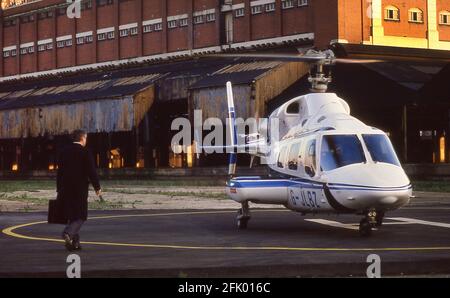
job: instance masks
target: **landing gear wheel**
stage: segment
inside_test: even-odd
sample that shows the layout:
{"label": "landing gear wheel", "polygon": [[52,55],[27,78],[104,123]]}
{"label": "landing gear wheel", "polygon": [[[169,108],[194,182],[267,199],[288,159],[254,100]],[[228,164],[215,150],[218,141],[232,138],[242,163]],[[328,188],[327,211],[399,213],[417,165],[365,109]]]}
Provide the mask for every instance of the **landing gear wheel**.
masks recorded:
{"label": "landing gear wheel", "polygon": [[247,229],[248,221],[248,219],[244,218],[240,219],[237,220],[237,225],[238,229],[242,230]]}
{"label": "landing gear wheel", "polygon": [[372,225],[367,218],[363,218],[360,222],[359,228],[359,232],[362,237],[369,237],[372,233]]}
{"label": "landing gear wheel", "polygon": [[250,214],[249,209],[248,202],[244,202],[243,204],[242,202],[242,208],[238,210],[237,217],[237,225],[238,229],[242,230],[247,228],[248,222],[250,219]]}
{"label": "landing gear wheel", "polygon": [[377,227],[381,227],[383,223],[384,216],[384,212],[377,212],[376,219],[375,217],[376,222],[375,226]]}

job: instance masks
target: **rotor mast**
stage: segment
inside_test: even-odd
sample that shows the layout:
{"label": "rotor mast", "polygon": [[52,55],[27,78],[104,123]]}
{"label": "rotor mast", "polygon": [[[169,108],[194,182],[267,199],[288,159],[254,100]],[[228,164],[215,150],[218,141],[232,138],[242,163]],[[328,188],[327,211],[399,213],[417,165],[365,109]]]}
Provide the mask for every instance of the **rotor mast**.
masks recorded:
{"label": "rotor mast", "polygon": [[310,69],[308,81],[311,83],[311,92],[318,93],[324,93],[328,90],[328,85],[332,80],[331,73],[325,73],[325,67],[323,66],[330,65],[335,65],[335,56],[333,51],[329,50],[325,51],[321,51],[309,50],[306,54],[307,56],[320,58],[314,62],[310,62]]}

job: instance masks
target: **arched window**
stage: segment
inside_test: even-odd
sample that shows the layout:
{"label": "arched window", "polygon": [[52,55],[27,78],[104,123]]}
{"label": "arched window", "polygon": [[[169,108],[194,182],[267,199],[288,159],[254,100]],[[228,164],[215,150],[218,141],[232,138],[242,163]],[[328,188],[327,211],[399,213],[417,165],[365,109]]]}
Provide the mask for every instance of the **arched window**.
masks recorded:
{"label": "arched window", "polygon": [[398,8],[390,5],[385,7],[385,20],[389,20],[398,21],[400,20],[400,12]]}
{"label": "arched window", "polygon": [[450,11],[441,11],[439,14],[439,24],[444,25],[450,25]]}
{"label": "arched window", "polygon": [[409,18],[409,22],[418,23],[423,23],[424,19],[423,18],[423,12],[421,9],[417,8],[410,8],[408,12]]}

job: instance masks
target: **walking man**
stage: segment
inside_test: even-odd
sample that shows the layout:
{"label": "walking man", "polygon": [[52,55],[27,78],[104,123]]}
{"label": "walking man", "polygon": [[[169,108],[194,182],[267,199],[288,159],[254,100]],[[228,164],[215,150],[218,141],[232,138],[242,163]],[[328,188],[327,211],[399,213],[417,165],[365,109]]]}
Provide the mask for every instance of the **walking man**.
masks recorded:
{"label": "walking man", "polygon": [[101,189],[94,162],[90,152],[86,149],[87,139],[87,133],[82,130],[75,130],[72,135],[72,143],[65,148],[59,157],[58,161],[57,186],[58,200],[61,200],[62,208],[67,224],[62,234],[67,250],[72,251],[81,249],[80,242],[79,232],[83,224],[87,220],[88,206],[88,198],[89,182],[93,186],[97,196],[101,196]]}

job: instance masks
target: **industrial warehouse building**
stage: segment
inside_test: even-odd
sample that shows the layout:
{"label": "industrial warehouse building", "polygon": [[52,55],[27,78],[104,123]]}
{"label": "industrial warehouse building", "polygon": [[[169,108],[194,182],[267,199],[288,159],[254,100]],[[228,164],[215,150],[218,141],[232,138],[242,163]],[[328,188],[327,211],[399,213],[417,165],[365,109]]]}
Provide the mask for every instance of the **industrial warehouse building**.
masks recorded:
{"label": "industrial warehouse building", "polygon": [[450,130],[450,93],[443,90],[449,77],[450,45],[450,4],[448,0],[260,0],[256,1],[242,0],[101,0],[81,1],[81,18],[68,18],[66,1],[56,0],[3,1],[0,13],[0,40],[3,51],[0,60],[0,172],[21,172],[41,170],[54,170],[59,149],[67,140],[68,133],[75,128],[84,128],[90,133],[89,148],[94,153],[99,169],[216,166],[225,164],[225,156],[203,156],[196,160],[191,148],[187,154],[175,154],[170,147],[172,120],[180,116],[192,118],[193,110],[203,109],[204,117],[225,117],[225,82],[233,81],[238,117],[265,116],[278,104],[308,91],[308,66],[302,63],[232,59],[204,58],[209,54],[221,52],[275,51],[294,52],[300,49],[332,47],[341,57],[402,58],[403,62],[366,65],[338,65],[334,68],[331,89],[350,103],[353,114],[369,124],[380,127],[389,133],[403,162],[428,163],[450,162],[447,136]]}

